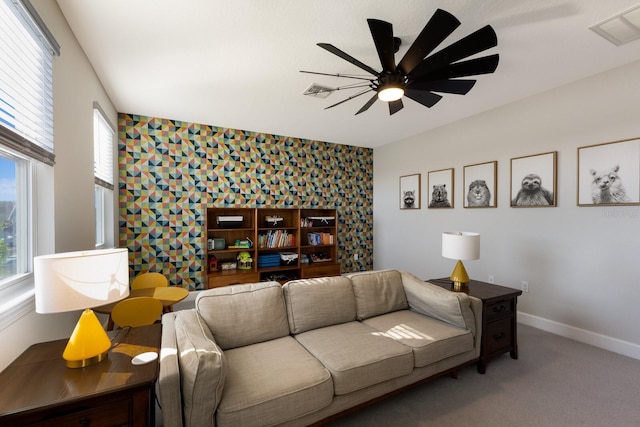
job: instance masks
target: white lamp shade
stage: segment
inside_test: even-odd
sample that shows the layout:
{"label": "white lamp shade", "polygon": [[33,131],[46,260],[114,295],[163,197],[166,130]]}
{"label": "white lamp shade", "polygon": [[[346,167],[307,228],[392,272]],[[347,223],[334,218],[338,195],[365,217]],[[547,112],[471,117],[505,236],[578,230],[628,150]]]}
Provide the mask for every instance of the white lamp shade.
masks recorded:
{"label": "white lamp shade", "polygon": [[460,260],[474,260],[480,258],[480,236],[478,233],[470,232],[443,232],[442,237],[442,256],[446,258]]}
{"label": "white lamp shade", "polygon": [[400,87],[393,86],[389,86],[382,89],[378,92],[378,98],[383,101],[389,102],[399,100],[404,94],[404,90]]}
{"label": "white lamp shade", "polygon": [[34,272],[36,312],[41,313],[55,313],[90,308],[118,301],[129,295],[128,252],[126,248],[69,252],[34,257]]}

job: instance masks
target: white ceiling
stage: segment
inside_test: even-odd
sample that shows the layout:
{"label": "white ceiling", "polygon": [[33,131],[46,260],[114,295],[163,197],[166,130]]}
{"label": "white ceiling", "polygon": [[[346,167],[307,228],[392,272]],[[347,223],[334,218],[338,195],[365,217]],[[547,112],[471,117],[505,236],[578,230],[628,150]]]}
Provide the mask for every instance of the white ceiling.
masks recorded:
{"label": "white ceiling", "polygon": [[[638,4],[638,0],[405,0],[399,1],[375,0],[57,0],[60,7],[118,111],[259,132],[375,148],[443,125],[640,59],[640,39],[618,47],[588,29],[593,25]],[[366,75],[363,71],[317,46],[318,42],[330,43],[376,69],[381,68],[366,20],[376,18],[390,22],[404,43],[396,56],[397,62],[438,7],[458,17],[462,24],[441,46],[446,46],[487,24],[496,30],[499,45],[481,54],[500,53],[500,62],[495,73],[479,76],[477,84],[466,96],[446,94],[440,102],[429,109],[405,97],[403,110],[390,117],[386,104],[378,100],[365,114],[353,115],[370,97],[365,95],[328,110],[324,108],[345,98],[354,92],[335,92],[325,99],[303,96],[304,91],[312,82],[333,87],[353,82],[347,79],[301,74],[299,70]]]}

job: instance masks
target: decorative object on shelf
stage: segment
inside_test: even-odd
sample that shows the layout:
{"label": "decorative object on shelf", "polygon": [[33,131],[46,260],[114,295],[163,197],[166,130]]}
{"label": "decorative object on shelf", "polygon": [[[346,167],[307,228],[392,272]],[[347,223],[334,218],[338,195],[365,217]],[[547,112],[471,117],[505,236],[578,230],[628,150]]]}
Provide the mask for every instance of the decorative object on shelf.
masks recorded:
{"label": "decorative object on shelf", "polygon": [[421,191],[421,175],[419,174],[400,176],[400,209],[420,209]]}
{"label": "decorative object on shelf", "polygon": [[217,269],[218,263],[217,258],[213,255],[209,255],[208,262],[209,260],[209,271],[216,271]]}
{"label": "decorative object on shelf", "polygon": [[428,208],[454,208],[454,169],[452,168],[428,172],[428,188],[429,192],[428,201]]}
{"label": "decorative object on shelf", "polygon": [[461,260],[475,260],[480,258],[480,234],[473,232],[442,232],[442,256],[446,258],[458,260],[450,277],[454,286],[454,290],[459,291],[463,290],[465,285],[471,281]]}
{"label": "decorative object on shelf", "polygon": [[275,216],[266,216],[264,220],[266,228],[267,227],[274,227],[283,226],[284,224],[284,220],[281,216],[277,216],[273,215]]}
{"label": "decorative object on shelf", "polygon": [[250,253],[246,251],[243,251],[238,253],[237,260],[237,268],[239,269],[248,270],[252,269],[253,258],[252,257]]}
{"label": "decorative object on shelf", "polygon": [[640,138],[635,138],[582,147],[578,147],[578,177],[577,190],[578,198],[577,202],[578,206],[624,205],[640,205]]}
{"label": "decorative object on shelf", "polygon": [[253,241],[248,237],[244,239],[237,239],[234,244],[235,245],[230,245],[229,248],[234,249],[247,249],[252,247],[253,245]]}
{"label": "decorative object on shelf", "polygon": [[99,362],[105,359],[111,346],[111,342],[104,329],[91,308],[119,301],[129,295],[128,252],[126,248],[72,252],[38,256],[34,258],[34,270],[36,313],[57,313],[84,309],[62,355],[68,367],[77,368],[88,366]]}
{"label": "decorative object on shelf", "polygon": [[465,166],[463,169],[463,188],[466,193],[463,203],[464,208],[493,208],[497,207],[497,161],[493,161],[483,163]]}
{"label": "decorative object on shelf", "polygon": [[535,155],[525,156],[511,159],[511,207],[555,207],[557,198],[556,191],[557,152],[555,151]]}
{"label": "decorative object on shelf", "polygon": [[236,262],[226,261],[228,262],[223,262],[219,264],[221,270],[235,270],[237,267],[237,262]]}

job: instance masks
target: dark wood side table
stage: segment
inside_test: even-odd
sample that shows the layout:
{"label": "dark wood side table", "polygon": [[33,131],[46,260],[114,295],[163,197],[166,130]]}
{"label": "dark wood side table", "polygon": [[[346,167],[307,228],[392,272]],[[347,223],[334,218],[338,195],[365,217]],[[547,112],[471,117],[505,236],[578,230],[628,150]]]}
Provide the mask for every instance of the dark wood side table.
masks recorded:
{"label": "dark wood side table", "polygon": [[153,426],[155,422],[154,416],[155,384],[159,369],[159,359],[143,365],[132,365],[131,359],[140,353],[152,351],[158,352],[161,342],[161,323],[148,326],[119,330],[109,333],[114,342],[107,359],[97,364],[82,368],[67,368],[61,356],[68,339],[41,343],[32,345],[4,370],[0,374],[0,425],[15,426],[135,426]]}
{"label": "dark wood side table", "polygon": [[[484,374],[488,360],[508,352],[513,359],[518,359],[517,330],[517,297],[521,295],[523,291],[474,280],[471,280],[462,292],[482,300],[483,307],[482,312],[482,327],[481,352],[477,367],[479,373]],[[455,292],[450,278],[428,279],[430,283]]]}

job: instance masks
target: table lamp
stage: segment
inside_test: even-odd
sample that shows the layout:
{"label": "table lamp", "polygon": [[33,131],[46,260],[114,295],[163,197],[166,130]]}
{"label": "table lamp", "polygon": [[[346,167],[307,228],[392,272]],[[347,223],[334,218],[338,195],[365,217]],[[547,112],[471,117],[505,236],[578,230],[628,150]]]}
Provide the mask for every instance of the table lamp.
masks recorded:
{"label": "table lamp", "polygon": [[446,258],[458,260],[450,277],[455,291],[461,291],[470,280],[461,260],[472,260],[479,259],[480,255],[480,234],[472,232],[443,232],[442,237],[442,256]]}
{"label": "table lamp", "polygon": [[103,327],[91,308],[121,300],[129,294],[128,252],[126,248],[109,249],[72,252],[38,256],[34,258],[34,272],[36,313],[56,313],[84,309],[62,355],[68,368],[76,368],[88,366],[106,359],[111,342]]}

